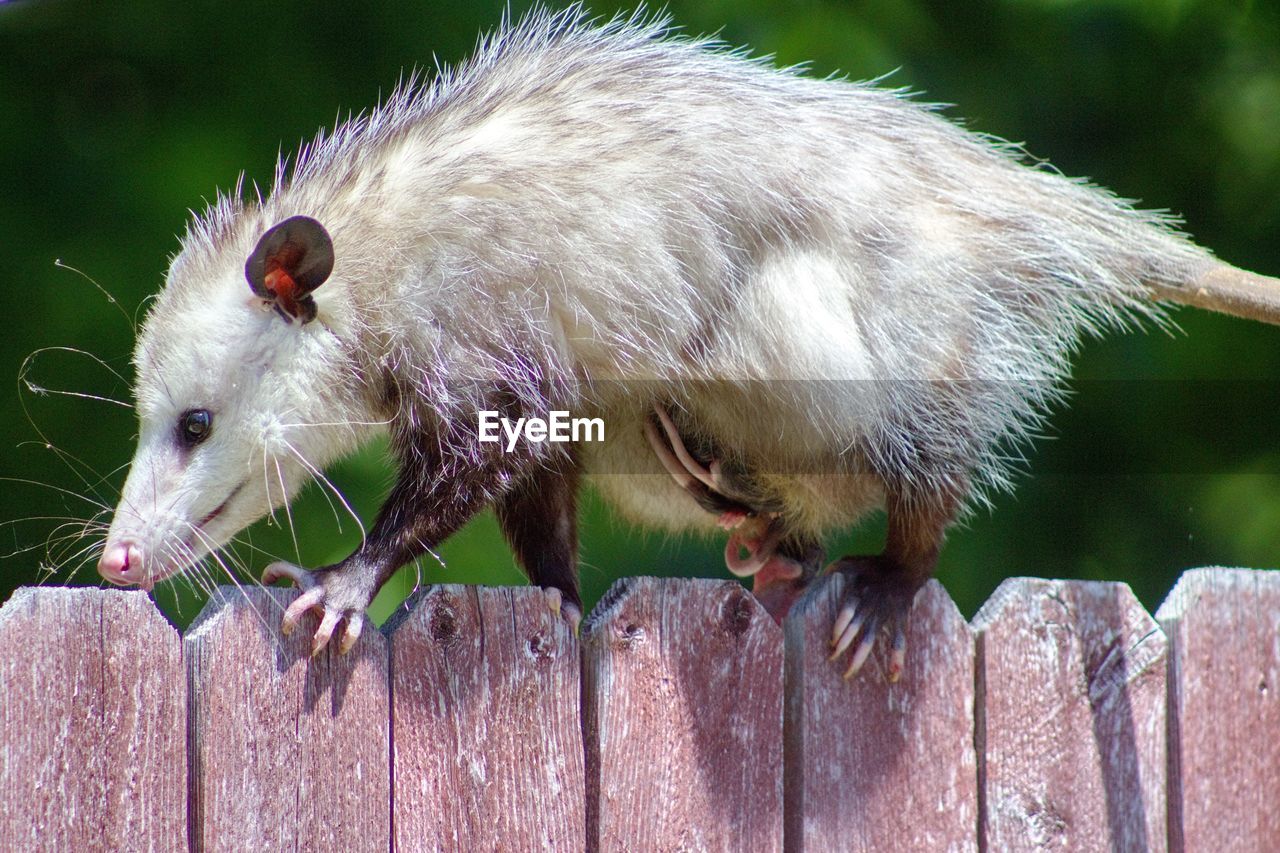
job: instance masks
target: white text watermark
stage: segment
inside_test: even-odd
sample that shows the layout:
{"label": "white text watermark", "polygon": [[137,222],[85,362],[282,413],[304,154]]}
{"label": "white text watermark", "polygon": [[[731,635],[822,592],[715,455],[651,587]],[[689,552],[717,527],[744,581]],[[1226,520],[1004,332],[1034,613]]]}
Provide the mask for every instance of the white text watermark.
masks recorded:
{"label": "white text watermark", "polygon": [[492,410],[480,410],[478,414],[478,433],[480,442],[493,443],[502,442],[506,452],[512,452],[520,438],[532,443],[555,442],[604,441],[604,419],[598,418],[571,417],[569,411],[557,410],[550,411],[547,418],[535,417],[522,417],[513,421]]}

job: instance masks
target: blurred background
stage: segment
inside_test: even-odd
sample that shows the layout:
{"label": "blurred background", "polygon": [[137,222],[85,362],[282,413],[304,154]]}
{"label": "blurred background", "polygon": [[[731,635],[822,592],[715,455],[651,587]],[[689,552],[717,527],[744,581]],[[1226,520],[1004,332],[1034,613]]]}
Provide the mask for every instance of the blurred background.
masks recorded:
{"label": "blurred background", "polygon": [[[267,3],[58,0],[0,1],[0,316],[7,318],[0,348],[0,601],[16,586],[35,583],[96,584],[96,537],[80,537],[85,520],[106,521],[131,455],[136,424],[128,404],[133,323],[144,299],[156,290],[190,214],[239,175],[269,184],[278,149],[291,150],[339,115],[371,107],[412,67],[459,61],[502,14],[504,2],[277,0]],[[1031,153],[1152,207],[1174,211],[1198,241],[1237,265],[1280,276],[1280,4],[1183,0],[866,0],[670,0],[669,14],[687,33],[719,32],[725,41],[813,69],[912,88],[979,131],[1024,143]],[[1000,495],[951,534],[938,574],[968,617],[1006,575],[1123,579],[1154,610],[1182,569],[1204,565],[1277,566],[1280,554],[1280,330],[1183,309],[1175,316],[1184,333],[1140,332],[1085,343],[1069,407],[1059,411],[1029,457],[1015,495]],[[673,574],[723,578],[722,542],[671,538],[630,528],[589,493],[582,514],[582,577],[588,607],[623,574]],[[313,487],[293,505],[298,542],[278,526],[260,522],[244,536],[257,549],[315,567],[342,558],[359,542],[354,524],[338,526],[325,498]],[[523,582],[489,512],[462,531],[419,567],[430,581],[504,584]],[[375,447],[335,467],[331,474],[363,518],[371,520],[392,478],[383,448]],[[175,622],[188,623],[201,606],[188,583],[162,584],[155,597]],[[832,544],[832,552],[879,550],[884,522],[874,519]],[[415,582],[410,568],[378,598],[374,616],[381,620]],[[260,551],[242,550],[256,574],[268,561]],[[620,7],[599,3],[592,11],[606,17]]]}

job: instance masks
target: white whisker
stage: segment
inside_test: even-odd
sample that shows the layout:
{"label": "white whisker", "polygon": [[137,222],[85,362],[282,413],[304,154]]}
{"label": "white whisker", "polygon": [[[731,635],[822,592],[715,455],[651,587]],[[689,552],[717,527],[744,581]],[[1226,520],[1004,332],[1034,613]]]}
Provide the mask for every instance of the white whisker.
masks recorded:
{"label": "white whisker", "polygon": [[325,487],[334,494],[360,529],[361,543],[363,547],[367,538],[366,530],[359,516],[342,493],[324,473],[305,458],[300,451],[290,443],[285,440],[284,445],[312,475],[321,485],[321,492],[326,498],[334,515],[339,534],[341,530],[341,521],[332,502],[325,491]]}
{"label": "white whisker", "polygon": [[282,492],[284,500],[283,504],[291,538],[293,542],[296,561],[301,563],[301,556],[296,533],[296,529],[292,515],[288,495],[288,490],[283,475],[279,459],[274,457],[272,458]]}

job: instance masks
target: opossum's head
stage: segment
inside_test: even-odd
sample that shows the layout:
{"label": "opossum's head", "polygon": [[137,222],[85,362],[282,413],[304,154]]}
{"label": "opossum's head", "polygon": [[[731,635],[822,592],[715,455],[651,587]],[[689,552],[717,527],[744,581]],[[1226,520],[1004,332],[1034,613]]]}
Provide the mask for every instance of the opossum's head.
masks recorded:
{"label": "opossum's head", "polygon": [[191,566],[229,541],[239,530],[290,499],[321,467],[358,442],[350,366],[341,343],[318,308],[314,294],[334,268],[334,244],[317,220],[293,216],[265,230],[244,215],[239,233],[214,242],[190,239],[173,263],[164,289],[149,314],[135,350],[137,412],[140,424],[138,445],[99,564],[101,576],[114,583],[147,586]]}

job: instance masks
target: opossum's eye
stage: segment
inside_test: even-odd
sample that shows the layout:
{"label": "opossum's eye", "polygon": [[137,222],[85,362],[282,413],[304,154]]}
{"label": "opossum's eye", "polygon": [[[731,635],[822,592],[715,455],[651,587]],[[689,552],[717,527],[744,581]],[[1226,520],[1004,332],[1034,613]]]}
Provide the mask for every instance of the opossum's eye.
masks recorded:
{"label": "opossum's eye", "polygon": [[182,444],[188,447],[193,447],[206,439],[210,435],[212,427],[212,413],[204,409],[193,409],[185,412],[178,418],[178,435]]}
{"label": "opossum's eye", "polygon": [[264,233],[245,264],[245,276],[254,294],[271,303],[277,312],[288,321],[298,320],[305,324],[316,316],[316,305],[310,294],[328,278],[334,265],[334,251],[331,237],[319,222],[307,216],[294,216],[279,223]]}

